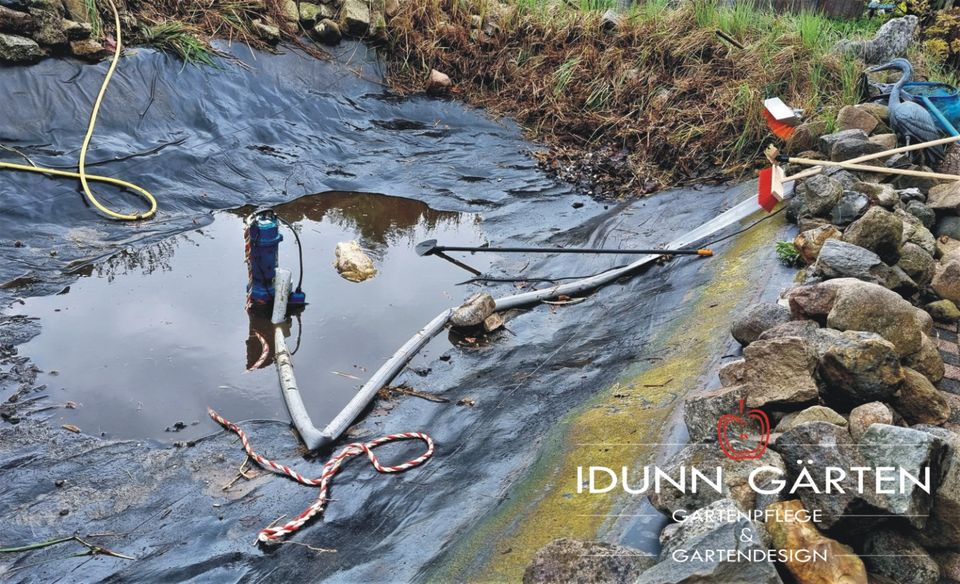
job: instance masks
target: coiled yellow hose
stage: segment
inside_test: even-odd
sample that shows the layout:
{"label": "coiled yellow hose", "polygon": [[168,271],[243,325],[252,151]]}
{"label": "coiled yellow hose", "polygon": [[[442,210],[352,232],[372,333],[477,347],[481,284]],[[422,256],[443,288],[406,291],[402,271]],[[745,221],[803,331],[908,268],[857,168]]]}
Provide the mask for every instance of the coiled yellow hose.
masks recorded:
{"label": "coiled yellow hose", "polygon": [[[120,57],[121,47],[121,26],[119,14],[113,0],[107,0],[114,14],[116,34],[116,44],[113,57],[92,109],[86,133],[81,147],[78,165],[78,172],[73,172],[20,164],[0,162],[0,169],[6,169],[73,178],[79,178],[86,198],[96,209],[109,218],[117,220],[132,221],[150,218],[155,215],[157,208],[157,201],[149,191],[135,184],[119,179],[98,175],[88,175],[85,171],[85,158],[95,127],[101,104]],[[121,213],[108,208],[97,199],[89,187],[88,181],[112,184],[136,193],[148,203],[149,209],[142,213],[133,214]]]}

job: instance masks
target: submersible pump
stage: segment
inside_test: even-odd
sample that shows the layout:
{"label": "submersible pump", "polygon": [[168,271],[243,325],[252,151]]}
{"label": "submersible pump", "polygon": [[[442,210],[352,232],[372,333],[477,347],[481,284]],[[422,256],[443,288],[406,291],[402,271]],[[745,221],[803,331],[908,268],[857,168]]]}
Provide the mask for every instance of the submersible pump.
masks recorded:
{"label": "submersible pump", "polygon": [[[247,309],[263,309],[268,310],[273,306],[275,293],[274,282],[279,259],[279,247],[283,239],[280,229],[281,220],[272,210],[259,210],[248,216],[244,223],[245,256],[248,269],[247,298]],[[297,232],[293,230],[300,255],[300,279],[295,290],[291,291],[287,303],[291,310],[305,306],[305,294],[302,290],[302,250]]]}

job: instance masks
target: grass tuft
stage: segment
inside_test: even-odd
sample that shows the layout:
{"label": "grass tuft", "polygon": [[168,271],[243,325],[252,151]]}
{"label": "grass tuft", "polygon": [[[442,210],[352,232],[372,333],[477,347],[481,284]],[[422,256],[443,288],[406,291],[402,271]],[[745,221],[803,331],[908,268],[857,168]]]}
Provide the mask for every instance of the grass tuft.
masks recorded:
{"label": "grass tuft", "polygon": [[802,264],[802,260],[796,247],[792,241],[778,241],[776,244],[776,253],[780,262],[789,267],[797,267]]}
{"label": "grass tuft", "polygon": [[190,64],[215,66],[214,53],[208,44],[198,38],[193,30],[182,22],[169,21],[146,27],[143,31],[144,41],[154,47],[165,52],[169,52],[177,55],[184,61],[184,65]]}

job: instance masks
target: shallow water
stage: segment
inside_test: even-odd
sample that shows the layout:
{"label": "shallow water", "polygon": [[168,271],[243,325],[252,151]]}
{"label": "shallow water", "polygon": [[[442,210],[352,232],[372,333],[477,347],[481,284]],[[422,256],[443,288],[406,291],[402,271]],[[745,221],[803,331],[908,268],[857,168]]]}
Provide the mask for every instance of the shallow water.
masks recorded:
{"label": "shallow water", "polygon": [[[74,424],[86,432],[121,438],[190,439],[210,432],[213,426],[204,413],[208,404],[230,419],[272,418],[287,419],[271,357],[258,370],[246,370],[260,358],[263,347],[252,331],[257,330],[269,343],[273,336],[269,320],[243,311],[247,276],[243,253],[243,218],[251,208],[217,213],[211,225],[136,251],[122,253],[101,264],[61,294],[27,299],[16,312],[40,317],[44,332],[22,348],[45,372],[38,382],[47,384],[53,400],[70,406],[56,409],[55,422]],[[416,256],[415,243],[431,237],[457,246],[483,243],[480,219],[476,214],[437,211],[412,199],[370,194],[333,192],[309,196],[274,208],[280,217],[297,226],[304,249],[304,287],[309,305],[286,329],[298,379],[311,415],[319,426],[334,416],[366,379],[399,345],[442,309],[457,303],[464,291],[454,285],[471,275],[437,258]],[[359,284],[343,280],[332,266],[337,242],[354,239],[370,253],[379,272],[375,278]],[[295,242],[289,230],[284,230],[280,264],[298,273]],[[481,254],[467,260],[483,270],[491,258]],[[419,360],[430,358],[429,349]]]}

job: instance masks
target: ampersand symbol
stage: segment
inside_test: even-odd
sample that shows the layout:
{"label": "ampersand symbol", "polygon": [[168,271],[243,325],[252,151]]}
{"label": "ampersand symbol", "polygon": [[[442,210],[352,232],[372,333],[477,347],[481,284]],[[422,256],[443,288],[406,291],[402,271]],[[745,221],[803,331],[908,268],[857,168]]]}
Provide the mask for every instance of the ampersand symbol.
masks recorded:
{"label": "ampersand symbol", "polygon": [[739,541],[743,543],[753,543],[753,537],[751,528],[745,528],[740,531]]}

